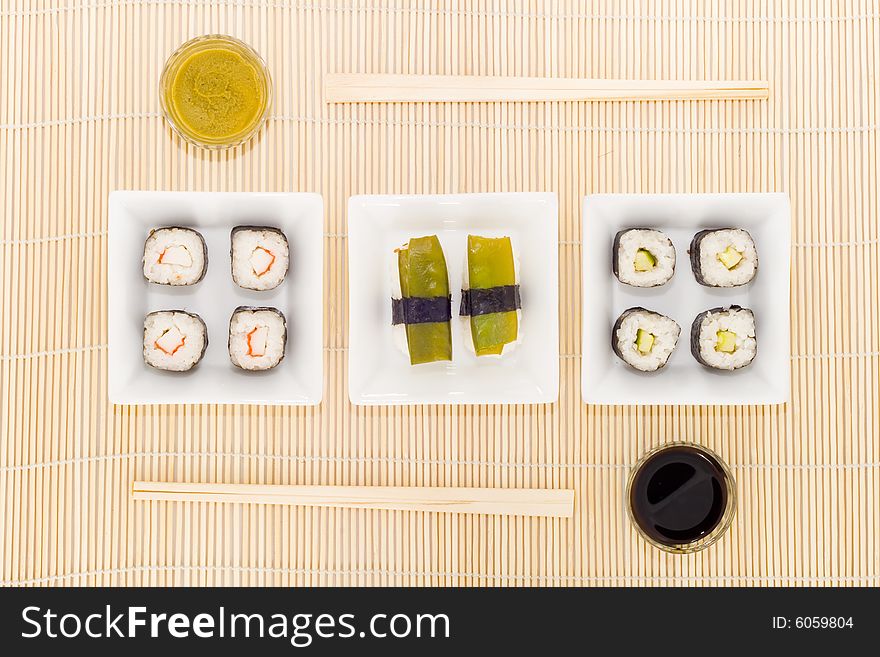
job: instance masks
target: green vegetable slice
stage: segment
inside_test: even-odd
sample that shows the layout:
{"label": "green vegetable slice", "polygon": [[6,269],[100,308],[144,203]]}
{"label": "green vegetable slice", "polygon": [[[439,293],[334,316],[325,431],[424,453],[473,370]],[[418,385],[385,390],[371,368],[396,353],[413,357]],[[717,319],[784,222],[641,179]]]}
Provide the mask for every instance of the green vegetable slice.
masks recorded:
{"label": "green vegetable slice", "polygon": [[[407,246],[398,249],[398,271],[402,297],[449,297],[448,275],[445,257],[437,235],[409,239]],[[448,321],[405,325],[411,365],[452,360],[451,325]]]}
{"label": "green vegetable slice", "polygon": [[656,266],[657,260],[655,256],[646,249],[638,249],[635,256],[634,263],[634,267],[635,271],[642,272],[650,271]]}
{"label": "green vegetable slice", "polygon": [[[510,237],[494,238],[468,235],[468,280],[471,289],[485,289],[516,284],[515,267]],[[470,316],[472,338],[475,351],[478,356],[501,354],[505,344],[516,341],[518,332],[518,319],[516,311],[502,312]]]}
{"label": "green vegetable slice", "polygon": [[716,332],[717,342],[716,340],[715,350],[720,352],[729,353],[735,352],[737,345],[737,335],[733,332],[722,330]]}
{"label": "green vegetable slice", "polygon": [[637,332],[636,347],[641,354],[646,355],[650,353],[653,347],[655,340],[655,336],[648,331],[640,328]]}

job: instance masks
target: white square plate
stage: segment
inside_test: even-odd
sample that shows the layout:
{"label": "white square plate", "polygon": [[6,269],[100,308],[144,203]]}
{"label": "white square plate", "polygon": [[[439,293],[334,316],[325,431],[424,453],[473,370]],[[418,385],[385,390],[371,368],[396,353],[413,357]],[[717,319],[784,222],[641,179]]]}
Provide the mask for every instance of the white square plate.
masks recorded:
{"label": "white square plate", "polygon": [[[115,191],[109,197],[109,398],[117,404],[228,403],[315,405],[321,402],[323,387],[323,205],[320,195],[303,193],[238,193]],[[164,372],[145,365],[142,354],[144,316],[151,311],[180,309],[200,315],[207,325],[209,343],[201,363],[187,373]],[[175,225],[189,227],[201,232],[208,248],[208,264],[205,279],[193,286],[170,287],[147,282],[143,277],[142,260],[144,242],[152,228]],[[290,245],[290,268],[284,281],[272,291],[252,291],[238,287],[231,277],[230,232],[236,225],[267,225],[283,230]],[[234,309],[240,305],[276,307],[286,316],[288,335],[285,357],[277,367],[264,372],[247,372],[232,365],[227,350],[229,320]]]}
{"label": "white square plate", "polygon": [[[559,372],[558,304],[558,213],[555,193],[496,193],[490,194],[402,196],[355,196],[349,200],[349,391],[352,402],[359,405],[430,404],[551,403],[557,400]],[[391,321],[392,280],[395,269],[394,249],[407,242],[412,237],[437,234],[443,247],[449,273],[454,317],[452,323],[453,361],[411,366],[406,354],[394,342]],[[518,263],[522,301],[521,342],[502,358],[478,358],[464,344],[470,337],[467,322],[457,316],[466,264],[466,240],[469,233],[490,236],[510,236]]]}
{"label": "white square plate", "polygon": [[[790,392],[789,353],[790,210],[787,196],[780,193],[739,194],[594,195],[585,197],[583,212],[583,324],[582,395],[586,403],[622,405],[631,404],[776,404],[788,401]],[[690,332],[693,319],[704,310],[733,304],[754,310],[758,345],[756,358],[749,366],[729,373],[702,367],[690,353]],[[741,227],[752,235],[758,252],[758,271],[754,280],[745,286],[723,289],[703,286],[696,282],[687,252],[693,235],[704,228]],[[679,341],[665,368],[653,373],[641,373],[629,367],[611,351],[611,329],[618,316],[631,306],[641,306],[671,317],[682,327]],[[653,288],[639,288],[621,284],[612,273],[612,242],[617,231],[635,227],[657,228],[667,234],[676,249],[675,276],[665,285]]]}

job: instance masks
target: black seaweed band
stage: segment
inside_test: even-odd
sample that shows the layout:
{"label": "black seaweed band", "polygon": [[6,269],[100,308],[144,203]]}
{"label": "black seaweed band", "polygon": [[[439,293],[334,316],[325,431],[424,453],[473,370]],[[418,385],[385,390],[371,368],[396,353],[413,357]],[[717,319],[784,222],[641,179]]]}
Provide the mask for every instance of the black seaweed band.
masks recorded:
{"label": "black seaweed band", "polygon": [[451,295],[446,297],[411,297],[400,299],[392,299],[392,325],[407,324],[436,323],[449,322],[452,316]]}
{"label": "black seaweed band", "polygon": [[494,313],[515,311],[521,308],[520,285],[508,285],[489,288],[475,288],[468,290],[462,290],[462,299],[460,309],[460,316],[476,316]]}

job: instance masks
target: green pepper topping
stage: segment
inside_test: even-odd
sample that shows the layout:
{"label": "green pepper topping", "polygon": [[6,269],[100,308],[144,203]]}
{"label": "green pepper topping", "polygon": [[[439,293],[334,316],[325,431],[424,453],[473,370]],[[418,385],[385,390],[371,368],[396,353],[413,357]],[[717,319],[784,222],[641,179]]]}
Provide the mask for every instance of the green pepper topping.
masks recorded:
{"label": "green pepper topping", "polygon": [[[409,239],[408,245],[397,250],[399,278],[402,296],[430,298],[435,297],[447,298],[449,294],[448,275],[444,253],[438,238],[436,235]],[[447,361],[452,359],[451,325],[449,321],[412,324],[406,324],[407,345],[412,365],[438,361]]]}
{"label": "green pepper topping", "polygon": [[[468,271],[469,285],[471,289],[484,289],[511,285],[515,285],[515,271],[512,247],[509,237],[491,238],[468,235]],[[502,353],[504,345],[516,341],[518,331],[518,320],[516,311],[471,315],[470,320],[472,336],[475,351],[478,356]]]}

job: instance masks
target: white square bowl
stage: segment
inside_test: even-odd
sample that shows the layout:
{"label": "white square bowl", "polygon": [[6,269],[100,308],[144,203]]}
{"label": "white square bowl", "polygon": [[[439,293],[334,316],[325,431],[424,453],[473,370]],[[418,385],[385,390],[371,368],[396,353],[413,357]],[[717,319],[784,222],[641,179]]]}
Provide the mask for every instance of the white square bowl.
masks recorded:
{"label": "white square bowl", "polygon": [[[231,403],[313,405],[321,402],[323,386],[323,204],[320,195],[304,193],[248,193],[116,191],[109,196],[109,400],[116,404]],[[183,373],[164,372],[147,366],[143,360],[143,320],[150,311],[180,309],[200,315],[207,325],[209,345],[201,362],[193,370]],[[267,225],[283,230],[290,245],[290,268],[284,281],[272,291],[252,291],[238,287],[231,277],[230,232],[237,225]],[[192,286],[171,287],[147,282],[143,277],[142,260],[144,242],[152,228],[179,225],[200,231],[209,250],[207,272],[202,281]],[[285,357],[277,367],[264,372],[247,372],[232,365],[227,350],[229,321],[234,309],[239,305],[276,307],[286,316],[288,335]]]}
{"label": "white square bowl", "polygon": [[[362,405],[532,403],[552,403],[558,399],[559,373],[558,299],[558,207],[555,193],[489,193],[481,194],[401,196],[353,196],[349,202],[349,392],[352,403]],[[406,354],[393,341],[391,318],[392,283],[395,266],[394,249],[407,242],[409,238],[437,234],[443,247],[449,273],[453,313],[452,327],[453,361],[411,366]],[[468,233],[490,236],[510,236],[518,263],[523,308],[519,344],[502,358],[477,358],[464,344],[471,336],[466,322],[457,316],[466,264],[466,241]]]}
{"label": "white square bowl", "polygon": [[[710,404],[715,405],[776,404],[788,401],[790,393],[789,291],[790,287],[790,205],[785,193],[747,193],[739,194],[603,194],[584,197],[582,233],[583,321],[582,396],[586,403],[618,405],[665,404]],[[756,358],[749,366],[732,372],[716,371],[699,365],[690,352],[691,324],[698,314],[708,309],[734,304],[754,310],[758,345]],[[755,240],[759,264],[756,279],[744,286],[724,289],[701,286],[695,279],[687,252],[692,238],[701,229],[736,227],[746,229]],[[645,374],[629,367],[612,352],[612,326],[624,309],[638,305],[671,317],[682,327],[678,345],[664,369]],[[672,280],[657,288],[639,288],[620,283],[612,272],[612,243],[617,231],[636,227],[656,228],[667,234],[676,248],[676,269]]]}

